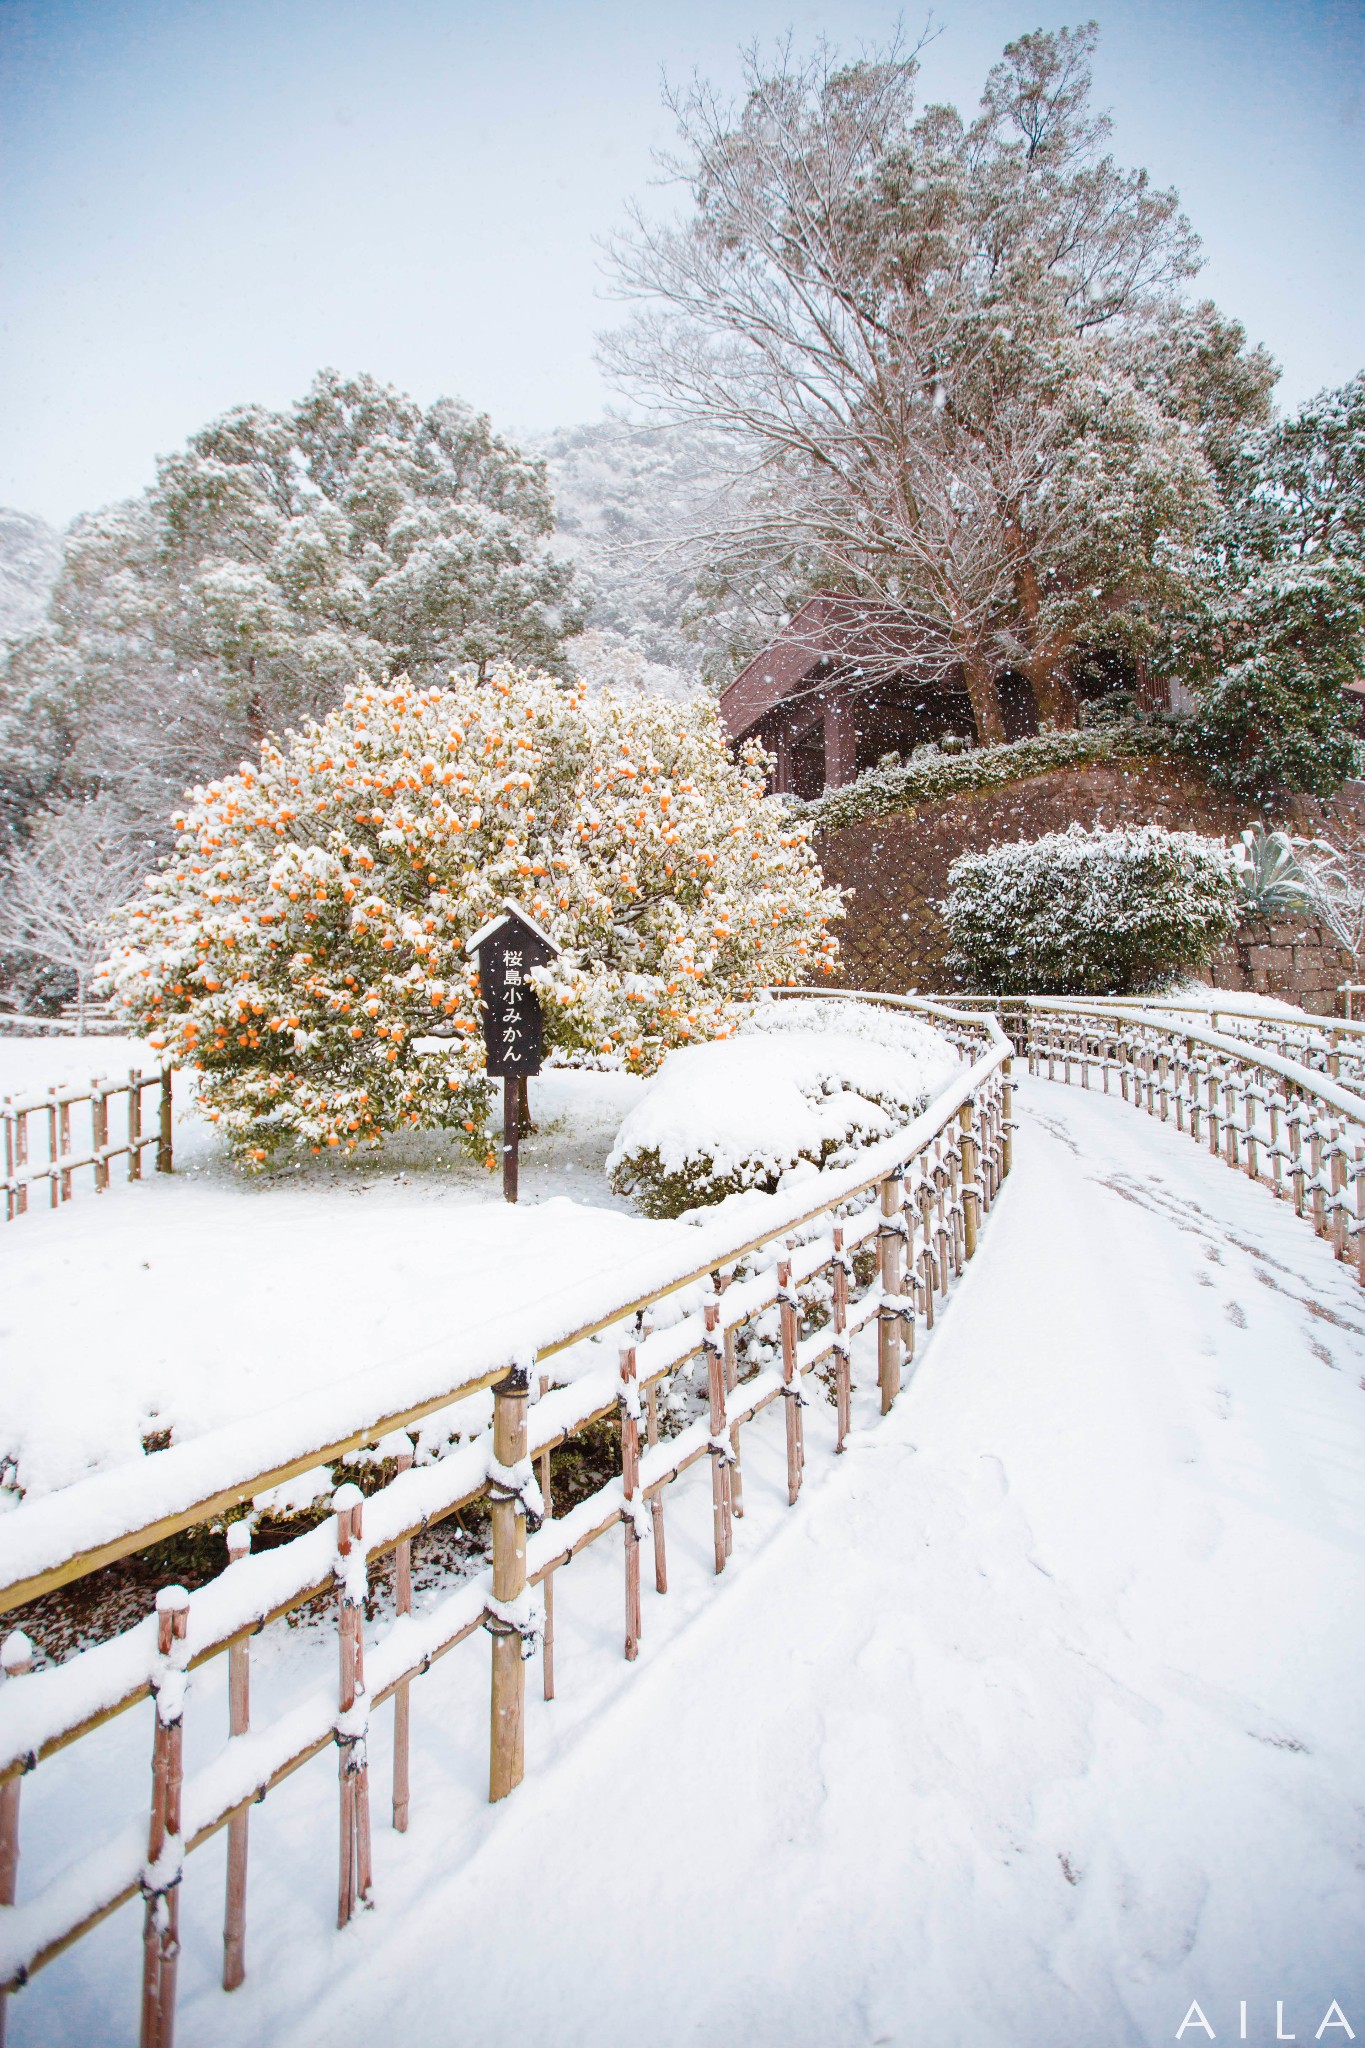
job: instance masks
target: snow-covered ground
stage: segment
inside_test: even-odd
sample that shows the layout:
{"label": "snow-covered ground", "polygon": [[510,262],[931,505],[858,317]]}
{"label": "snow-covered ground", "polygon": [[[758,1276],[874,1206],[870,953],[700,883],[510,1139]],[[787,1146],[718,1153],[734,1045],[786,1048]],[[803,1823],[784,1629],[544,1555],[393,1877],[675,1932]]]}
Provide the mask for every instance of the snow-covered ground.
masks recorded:
{"label": "snow-covered ground", "polygon": [[[320,1756],[253,1813],[248,1981],[229,1997],[216,1988],[222,1841],[190,1858],[178,2038],[208,2048],[308,2048],[339,2039],[607,2048],[725,2039],[751,2047],[1118,2048],[1173,2040],[1196,1999],[1219,2040],[1348,2039],[1326,2016],[1332,1999],[1365,2037],[1365,1758],[1359,1738],[1365,1536],[1365,1296],[1300,1222],[1188,1141],[1118,1102],[1040,1081],[1021,1085],[1016,1167],[964,1282],[889,1420],[876,1419],[866,1359],[852,1450],[835,1462],[828,1409],[809,1409],[807,1485],[795,1510],[785,1508],[780,1419],[772,1410],[745,1435],[745,1516],[725,1579],[710,1577],[708,1477],[696,1467],[669,1495],[670,1595],[647,1593],[640,1663],[621,1662],[621,1543],[611,1536],[557,1578],[559,1698],[545,1706],[531,1666],[527,1784],[503,1807],[486,1806],[487,1651],[470,1642],[414,1685],[414,1824],[402,1839],[386,1825],[387,1710],[375,1717],[376,1911],[335,1932],[335,1762]],[[126,1907],[13,2001],[10,2041],[56,2048],[126,2041],[136,2026],[139,1912]],[[151,1748],[142,1711],[101,1732],[63,1791],[50,1765],[25,1782],[25,1807],[41,1842],[75,1796],[100,1812]],[[267,1714],[311,1631],[261,1640],[252,1705]],[[190,1767],[221,1737],[223,1673],[197,1674]]]}
{"label": "snow-covered ground", "polygon": [[[175,1442],[366,1367],[447,1342],[454,1326],[467,1335],[505,1307],[509,1283],[526,1307],[573,1278],[609,1272],[633,1249],[683,1226],[641,1220],[611,1194],[602,1166],[616,1129],[644,1085],[627,1076],[552,1071],[530,1084],[536,1134],[523,1142],[520,1207],[510,1211],[492,1174],[460,1160],[442,1134],[392,1140],[381,1152],[334,1165],[323,1157],[251,1180],[231,1167],[214,1132],[195,1115],[185,1079],[177,1075],[176,1172],[127,1187],[116,1161],[112,1189],[98,1197],[84,1184],[61,1212],[34,1205],[0,1234],[0,1449],[31,1498],[104,1467],[141,1457],[143,1435],[170,1428]],[[0,1093],[144,1065],[133,1041],[0,1041]]]}

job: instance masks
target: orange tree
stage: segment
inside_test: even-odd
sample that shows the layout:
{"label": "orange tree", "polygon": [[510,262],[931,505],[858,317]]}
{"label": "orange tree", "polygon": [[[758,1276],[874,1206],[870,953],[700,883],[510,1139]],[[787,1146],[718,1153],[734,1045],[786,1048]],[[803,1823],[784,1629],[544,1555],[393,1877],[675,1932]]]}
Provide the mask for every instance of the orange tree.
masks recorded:
{"label": "orange tree", "polygon": [[[362,682],[328,718],[263,749],[260,762],[193,792],[175,852],[117,917],[109,981],[153,1046],[200,1070],[202,1103],[246,1163],[263,1164],[282,1140],[349,1149],[398,1127],[451,1129],[475,1157],[487,1154],[489,1100],[468,936],[511,895],[548,928],[564,950],[538,977],[550,1050],[649,1072],[672,1046],[725,1033],[733,1005],[763,982],[790,982],[833,969],[838,895],[824,884],[803,828],[764,790],[761,754],[732,761],[712,703],[586,695],[543,675],[505,672],[484,683],[454,677],[445,689]],[[432,1051],[431,1027],[450,1027],[455,1036]]]}

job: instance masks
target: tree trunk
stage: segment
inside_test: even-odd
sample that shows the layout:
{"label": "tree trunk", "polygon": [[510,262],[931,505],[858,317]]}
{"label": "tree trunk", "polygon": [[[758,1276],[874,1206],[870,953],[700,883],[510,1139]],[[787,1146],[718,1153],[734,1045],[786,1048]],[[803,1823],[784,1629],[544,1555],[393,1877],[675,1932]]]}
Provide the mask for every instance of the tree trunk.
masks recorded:
{"label": "tree trunk", "polygon": [[962,665],[964,679],[971,704],[978,742],[983,745],[1003,742],[1006,736],[998,689],[995,679],[979,655],[973,654],[964,658]]}
{"label": "tree trunk", "polygon": [[1032,689],[1040,726],[1051,724],[1059,729],[1074,729],[1078,721],[1078,699],[1063,674],[1059,658],[1040,654],[1030,658],[1023,668]]}

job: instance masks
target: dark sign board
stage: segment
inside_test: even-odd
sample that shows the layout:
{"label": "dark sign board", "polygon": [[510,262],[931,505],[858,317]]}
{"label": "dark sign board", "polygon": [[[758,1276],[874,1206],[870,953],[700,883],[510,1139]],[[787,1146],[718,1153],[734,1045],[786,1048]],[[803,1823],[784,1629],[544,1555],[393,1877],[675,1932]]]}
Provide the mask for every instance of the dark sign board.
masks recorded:
{"label": "dark sign board", "polygon": [[486,1070],[490,1077],[517,1078],[538,1073],[543,1057],[543,1030],[539,999],[531,979],[531,969],[548,963],[560,950],[538,925],[510,903],[504,913],[487,924],[468,941],[466,950],[478,957],[483,1030],[486,1049]]}

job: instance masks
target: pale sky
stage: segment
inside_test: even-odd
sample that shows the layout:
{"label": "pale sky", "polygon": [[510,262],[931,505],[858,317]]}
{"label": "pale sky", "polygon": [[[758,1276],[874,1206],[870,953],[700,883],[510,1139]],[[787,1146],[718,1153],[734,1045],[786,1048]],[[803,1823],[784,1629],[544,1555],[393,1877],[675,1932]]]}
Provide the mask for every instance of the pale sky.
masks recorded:
{"label": "pale sky", "polygon": [[[613,400],[593,362],[593,334],[612,322],[595,246],[650,177],[650,150],[671,134],[659,101],[659,71],[734,81],[737,45],[793,29],[800,45],[823,33],[847,51],[887,38],[897,10],[863,0],[694,0],[668,9],[597,0],[0,0],[0,502],[61,522],[149,483],[157,456],[237,402],[288,403],[323,365],[372,373],[426,401],[450,392],[488,411],[499,429],[531,431],[594,418]],[[1020,0],[941,0],[921,82],[926,95],[973,107],[987,68],[1013,34],[1099,16],[1098,100],[1115,114],[1115,153],[1179,189],[1209,257],[1199,288],[1241,319],[1285,366],[1279,399],[1288,405],[1365,367],[1365,0],[1119,0],[1076,9]]]}

